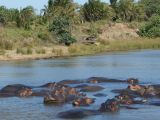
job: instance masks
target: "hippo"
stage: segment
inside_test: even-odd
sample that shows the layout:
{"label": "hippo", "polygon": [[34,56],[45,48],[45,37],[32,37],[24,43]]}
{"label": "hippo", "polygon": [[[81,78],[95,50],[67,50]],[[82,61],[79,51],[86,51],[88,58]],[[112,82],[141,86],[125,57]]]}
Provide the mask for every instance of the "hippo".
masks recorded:
{"label": "hippo", "polygon": [[0,97],[15,97],[13,96],[22,97],[26,97],[31,96],[33,92],[31,87],[21,84],[16,84],[12,85],[8,85],[0,90]]}
{"label": "hippo", "polygon": [[111,82],[116,83],[119,82],[117,83],[122,82],[126,82],[123,80],[111,79],[103,77],[92,77],[88,79],[87,82],[88,83],[113,83]]}
{"label": "hippo", "polygon": [[103,86],[85,86],[87,87],[83,87],[83,88],[79,90],[82,92],[95,92],[100,91],[106,88],[102,87]]}
{"label": "hippo", "polygon": [[96,93],[98,94],[94,94],[93,96],[98,97],[106,97],[107,95],[103,93]]}
{"label": "hippo", "polygon": [[88,79],[87,82],[90,83],[124,83],[135,84],[139,83],[139,80],[135,78],[129,78],[126,80],[113,79],[102,77],[92,77]]}
{"label": "hippo", "polygon": [[76,90],[76,88],[74,88],[67,86],[55,86],[53,90],[52,91],[51,90],[49,94],[44,97],[44,102],[45,104],[52,103],[57,103],[61,102],[62,103],[71,101],[76,99],[82,96],[83,96],[85,95]]}
{"label": "hippo", "polygon": [[84,118],[88,116],[99,115],[100,113],[100,111],[96,110],[82,109],[72,109],[74,110],[69,110],[64,112],[60,112],[57,116],[57,117],[65,119],[80,119]]}
{"label": "hippo", "polygon": [[89,106],[89,105],[94,103],[95,101],[95,99],[86,97],[81,97],[83,98],[79,98],[73,101],[72,104],[74,106]]}
{"label": "hippo", "polygon": [[130,84],[138,84],[139,82],[140,81],[136,78],[129,78],[125,81]]}
{"label": "hippo", "polygon": [[118,101],[117,101],[114,99],[108,99],[106,102],[102,103],[100,108],[96,110],[84,109],[79,109],[69,110],[64,112],[60,112],[57,116],[60,118],[70,119],[74,119],[78,118],[81,119],[79,118],[84,118],[88,116],[99,115],[106,112],[117,112],[119,109],[119,105]]}
{"label": "hippo", "polygon": [[116,99],[112,98],[114,99],[109,99],[103,103],[102,103],[100,108],[99,111],[104,112],[115,112],[119,111],[120,107],[120,104],[119,103]]}
{"label": "hippo", "polygon": [[129,89],[132,91],[133,91],[139,94],[140,96],[145,97],[153,97],[159,95],[160,91],[159,92],[160,89],[159,88],[155,88],[157,87],[153,85],[145,85],[147,86],[141,85],[129,85],[128,88]]}
{"label": "hippo", "polygon": [[80,80],[63,80],[57,83],[65,85],[73,84],[77,84],[84,83],[84,81]]}
{"label": "hippo", "polygon": [[82,84],[74,86],[74,88],[76,88],[80,89],[90,86],[87,84]]}
{"label": "hippo", "polygon": [[27,86],[22,84],[18,84],[8,85],[1,89],[0,92],[0,97],[25,97],[34,96],[43,97],[55,91],[56,89],[59,90],[62,88],[71,88],[68,91],[70,95],[72,91],[73,93],[75,88],[71,89],[73,88],[66,86],[68,85],[64,85],[53,82],[54,83],[49,83],[39,86]]}
{"label": "hippo", "polygon": [[55,82],[49,82],[51,83],[47,83],[38,87],[39,88],[52,88],[58,84]]}
{"label": "hippo", "polygon": [[117,96],[115,96],[115,97],[120,104],[130,105],[131,104],[143,104],[147,102],[147,100],[146,99],[136,100],[133,96],[126,94],[121,94]]}

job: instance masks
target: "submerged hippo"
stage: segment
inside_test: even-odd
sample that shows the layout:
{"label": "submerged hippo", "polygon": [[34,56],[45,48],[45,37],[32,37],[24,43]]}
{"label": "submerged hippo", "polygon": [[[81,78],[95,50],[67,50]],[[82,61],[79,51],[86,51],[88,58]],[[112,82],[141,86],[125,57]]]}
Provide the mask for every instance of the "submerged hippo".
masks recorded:
{"label": "submerged hippo", "polygon": [[159,87],[155,85],[145,85],[147,86],[141,85],[129,85],[128,88],[129,89],[132,91],[136,92],[138,94],[143,97],[150,97],[159,96],[160,92],[160,85]]}
{"label": "submerged hippo", "polygon": [[106,102],[102,103],[100,108],[99,111],[104,112],[115,112],[119,111],[120,106],[119,101],[118,101],[115,99],[108,99]]}
{"label": "submerged hippo", "polygon": [[66,102],[70,101],[75,100],[75,99],[80,97],[84,95],[83,94],[77,91],[76,88],[74,88],[67,86],[63,86],[63,85],[61,86],[55,86],[53,90],[50,92],[49,93],[49,94],[44,97],[44,103],[48,104],[49,103],[53,103]]}
{"label": "submerged hippo", "polygon": [[94,103],[95,101],[95,99],[86,97],[81,97],[83,98],[79,98],[73,101],[72,104],[74,106],[87,106]]}
{"label": "submerged hippo", "polygon": [[83,88],[79,90],[82,92],[95,92],[100,91],[106,88],[102,87],[103,86],[83,86],[85,87],[81,87]]}
{"label": "submerged hippo", "polygon": [[131,104],[143,104],[147,102],[147,100],[146,99],[136,100],[133,96],[126,94],[121,94],[117,96],[115,96],[115,97],[120,104],[130,105]]}
{"label": "submerged hippo", "polygon": [[90,83],[124,83],[135,84],[139,83],[139,80],[135,78],[130,78],[126,80],[113,79],[101,77],[92,77],[88,79],[87,82]]}
{"label": "submerged hippo", "polygon": [[[0,90],[0,97],[12,97],[16,96],[17,97],[21,97],[36,96],[43,97],[53,92],[57,89],[64,88],[62,87],[67,88],[67,86],[65,85],[59,84],[54,82],[52,83],[48,83],[41,86],[32,86],[32,87],[21,84],[17,84],[9,85],[6,86]],[[73,92],[72,88],[70,91],[67,92]]]}
{"label": "submerged hippo", "polygon": [[118,101],[117,101],[114,99],[108,99],[106,102],[102,103],[100,108],[97,110],[80,109],[76,109],[63,112],[60,112],[57,116],[60,118],[71,119],[80,118],[78,119],[83,118],[84,118],[88,116],[96,115],[100,115],[101,113],[108,112],[117,112],[119,109],[119,105]]}
{"label": "submerged hippo", "polygon": [[100,111],[96,110],[82,109],[75,109],[73,110],[69,110],[64,112],[60,112],[57,116],[57,117],[67,119],[77,119],[78,118],[79,119],[87,117],[87,116],[98,115],[100,114]]}
{"label": "submerged hippo", "polygon": [[20,84],[16,84],[12,85],[9,85],[5,87],[0,90],[0,97],[15,97],[13,96],[24,97],[31,96],[33,92],[31,87]]}
{"label": "submerged hippo", "polygon": [[106,97],[107,95],[103,93],[98,93],[93,95],[96,97]]}

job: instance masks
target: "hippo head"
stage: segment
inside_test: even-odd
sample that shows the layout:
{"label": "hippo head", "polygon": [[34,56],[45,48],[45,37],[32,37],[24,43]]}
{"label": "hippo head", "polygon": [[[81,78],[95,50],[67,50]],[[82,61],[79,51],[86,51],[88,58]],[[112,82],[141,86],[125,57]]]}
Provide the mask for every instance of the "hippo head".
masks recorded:
{"label": "hippo head", "polygon": [[51,88],[55,88],[53,87],[57,84],[54,82],[53,83],[51,82],[49,83],[48,83],[44,85],[40,86],[42,87]]}
{"label": "hippo head", "polygon": [[44,97],[44,102],[45,104],[58,103],[63,103],[65,100],[63,96],[57,96],[49,94],[48,95]]}
{"label": "hippo head", "polygon": [[114,97],[119,101],[120,104],[125,104],[129,105],[133,103],[133,98],[129,95],[125,94],[121,94],[117,96]]}
{"label": "hippo head", "polygon": [[85,98],[79,98],[73,101],[72,104],[74,106],[87,106],[95,102],[93,98],[83,97]]}
{"label": "hippo head", "polygon": [[18,96],[23,97],[31,96],[33,92],[32,89],[27,88],[23,88],[23,89],[18,91],[17,94]]}
{"label": "hippo head", "polygon": [[137,91],[142,89],[142,87],[140,85],[132,84],[128,86],[128,90],[129,89],[132,91]]}
{"label": "hippo head", "polygon": [[77,88],[72,88],[68,89],[68,94],[73,95],[77,95],[78,93],[76,89]]}
{"label": "hippo head", "polygon": [[106,102],[102,103],[100,109],[98,109],[102,112],[117,112],[119,109],[119,102],[115,99],[108,99]]}
{"label": "hippo head", "polygon": [[128,80],[127,78],[127,83],[132,84],[138,84],[139,82],[139,80],[135,78],[129,78]]}
{"label": "hippo head", "polygon": [[89,82],[94,84],[98,83],[98,80],[94,79],[90,80]]}

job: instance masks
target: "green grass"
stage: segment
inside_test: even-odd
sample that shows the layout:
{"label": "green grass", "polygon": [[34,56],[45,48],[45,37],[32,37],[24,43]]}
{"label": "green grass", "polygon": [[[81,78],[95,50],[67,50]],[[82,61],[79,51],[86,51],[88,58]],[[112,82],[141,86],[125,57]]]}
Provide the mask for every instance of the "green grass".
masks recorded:
{"label": "green grass", "polygon": [[17,49],[16,53],[19,54],[25,55],[29,55],[33,53],[33,50],[30,48],[17,48]]}
{"label": "green grass", "polygon": [[104,52],[121,51],[135,50],[144,49],[160,49],[160,38],[158,39],[145,39],[129,40],[125,40],[109,41],[100,41],[100,44],[98,45],[92,45],[76,44],[72,45],[69,47],[69,51],[71,55],[84,55],[95,54]]}
{"label": "green grass", "polygon": [[46,50],[42,48],[38,48],[34,51],[38,54],[45,54],[46,52]]}

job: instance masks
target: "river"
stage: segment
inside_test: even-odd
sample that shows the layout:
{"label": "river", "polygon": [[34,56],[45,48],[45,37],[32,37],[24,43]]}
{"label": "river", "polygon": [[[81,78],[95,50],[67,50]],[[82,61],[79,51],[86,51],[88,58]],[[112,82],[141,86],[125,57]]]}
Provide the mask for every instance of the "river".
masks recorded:
{"label": "river", "polygon": [[[18,84],[35,85],[40,85],[44,84],[48,82],[58,81],[66,79],[86,79],[93,76],[100,77],[105,77],[119,79],[126,79],[132,77],[140,79],[142,83],[152,84],[150,83],[160,84],[160,50],[141,50],[143,51],[120,52],[111,53],[99,55],[91,56],[70,57],[66,58],[60,58],[44,60],[15,61],[0,61],[0,89],[6,85],[11,84]],[[57,106],[53,105],[47,106],[43,104],[43,98],[36,97],[24,98],[19,98],[14,97],[10,98],[0,98],[0,120],[44,120],[60,119],[56,117],[57,113],[67,110],[74,109],[70,104],[61,105]],[[99,120],[103,119],[112,120],[122,120],[126,119],[133,120],[137,119],[138,120],[159,120],[160,114],[160,107],[143,105],[135,105],[140,109],[136,110],[131,110],[121,109],[118,113],[112,114],[107,113],[102,115],[88,117],[84,120]],[[111,84],[109,83],[105,85],[106,89],[102,91],[108,95],[106,98],[97,98],[96,103],[88,108],[96,109],[101,105],[99,104],[103,102],[107,99],[114,96],[114,94],[110,92],[111,89],[116,88],[124,88],[128,85],[120,84]],[[91,93],[88,93],[89,96],[93,97]]]}

